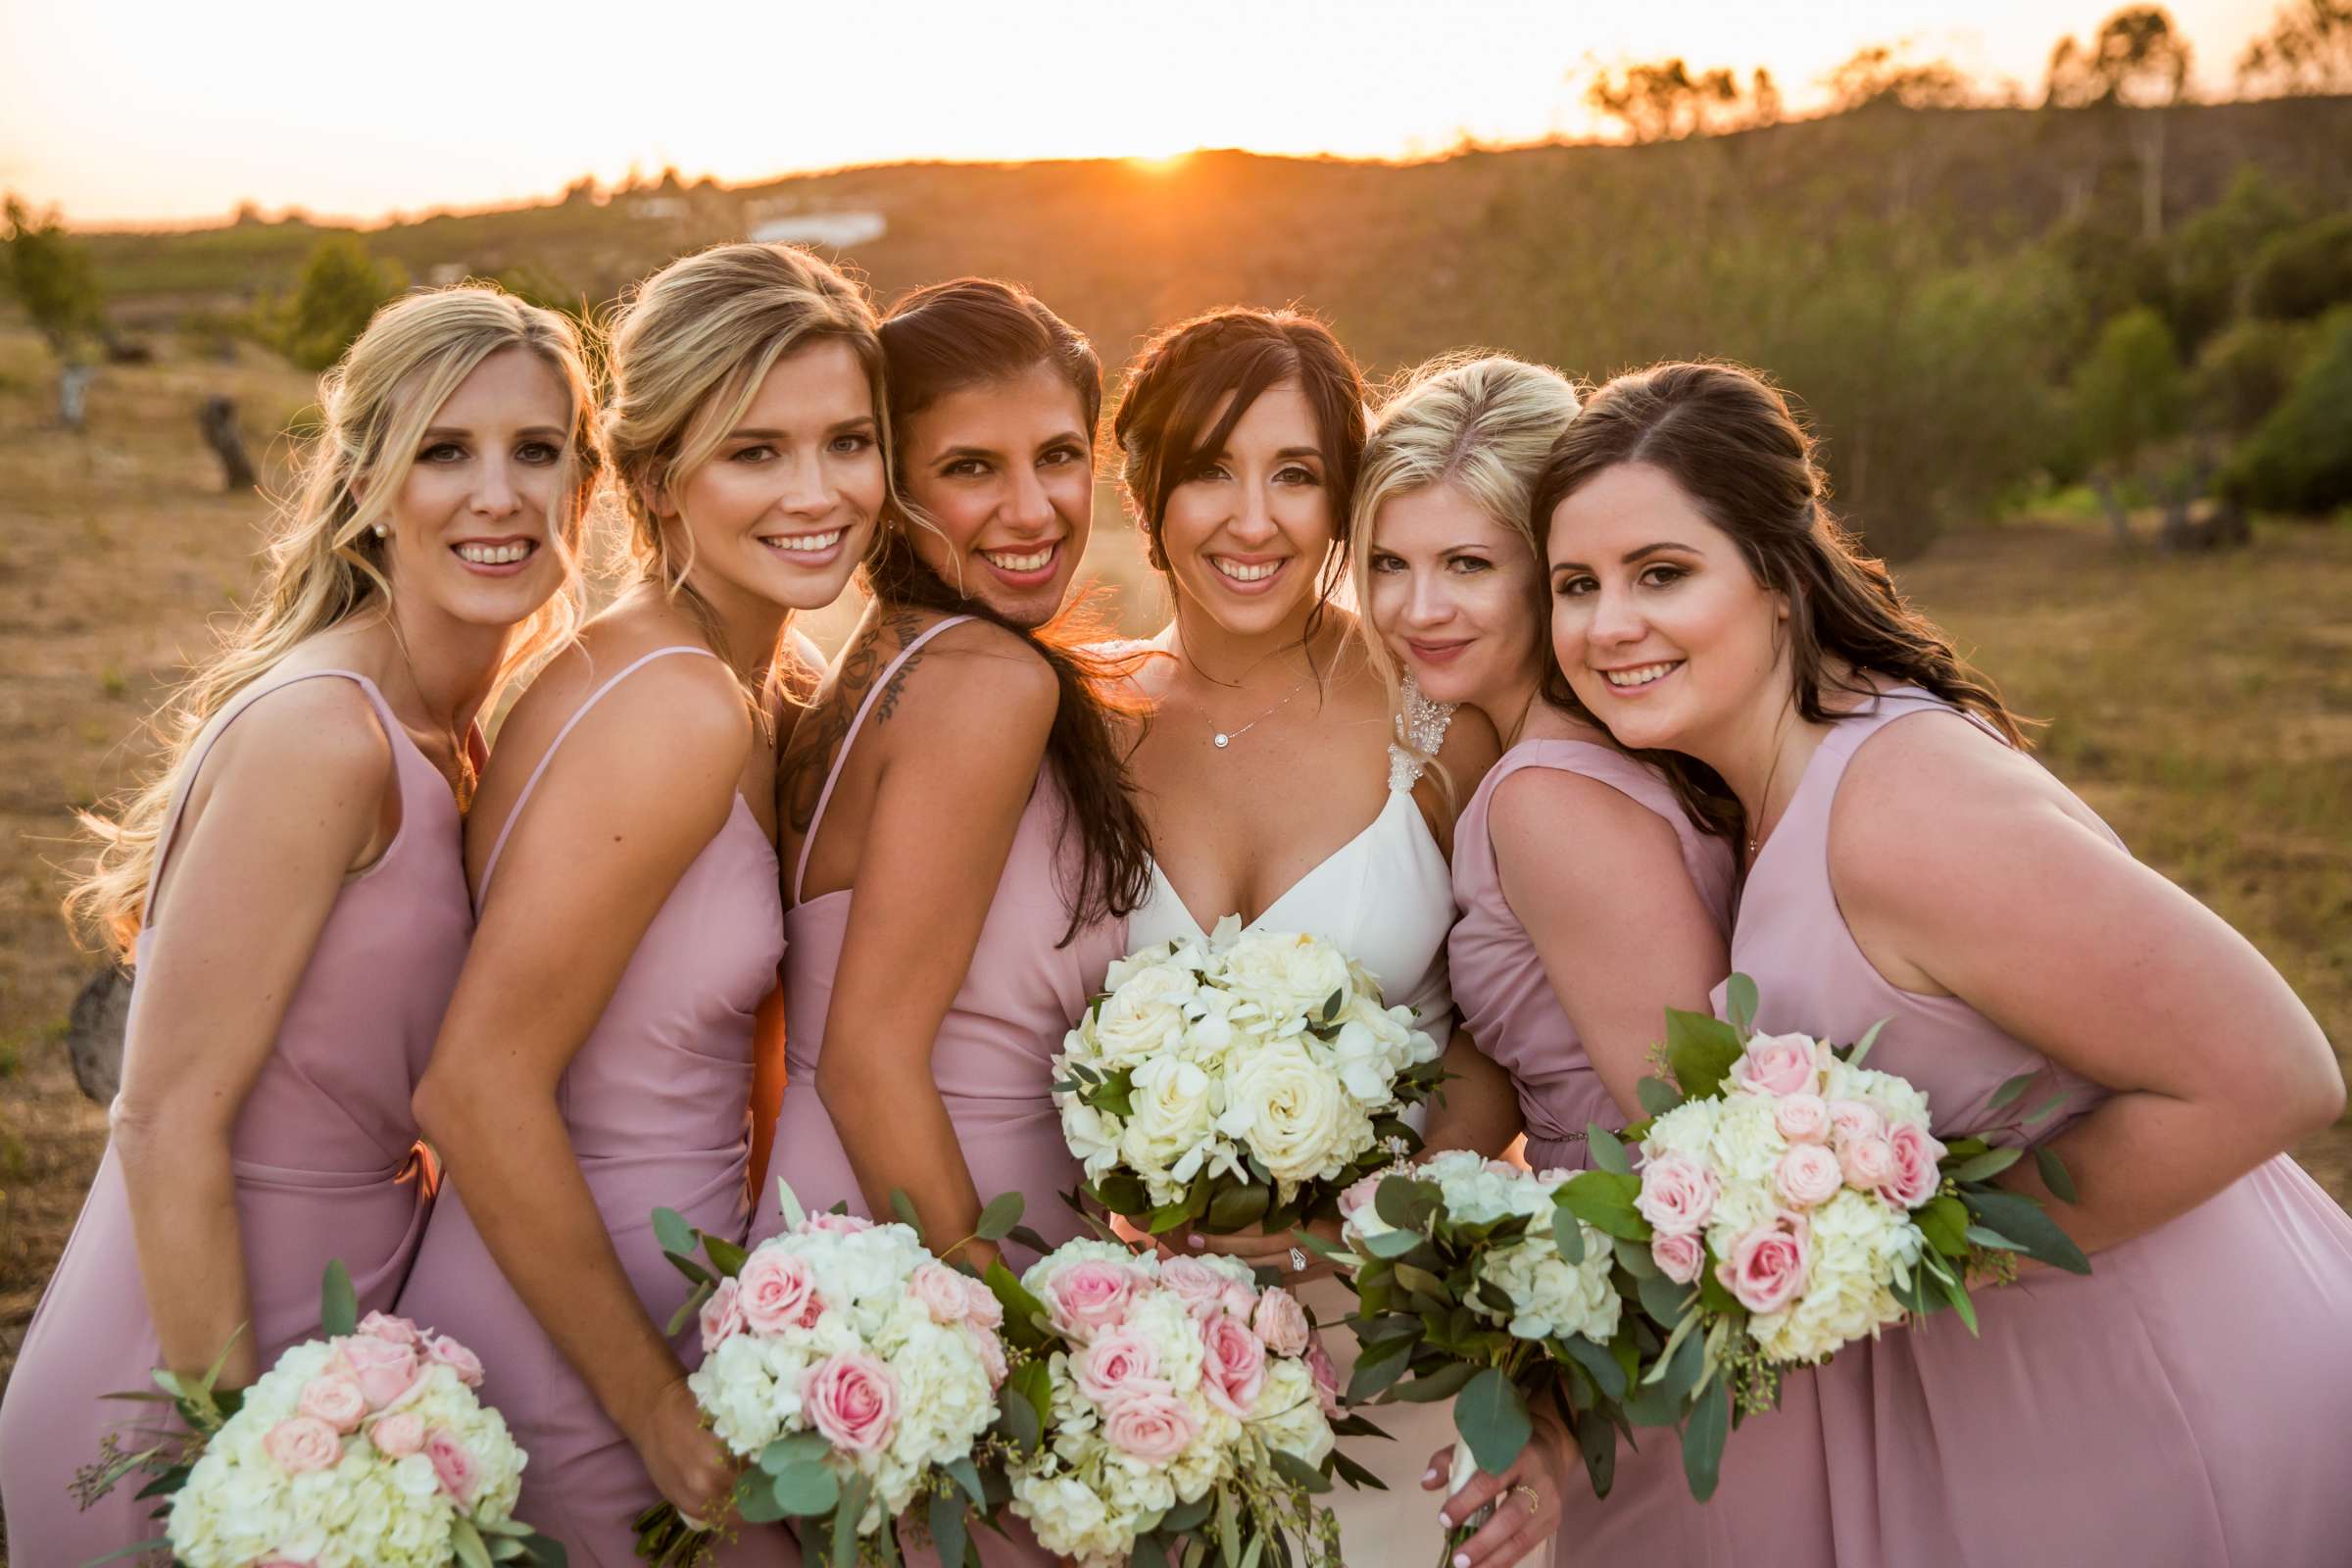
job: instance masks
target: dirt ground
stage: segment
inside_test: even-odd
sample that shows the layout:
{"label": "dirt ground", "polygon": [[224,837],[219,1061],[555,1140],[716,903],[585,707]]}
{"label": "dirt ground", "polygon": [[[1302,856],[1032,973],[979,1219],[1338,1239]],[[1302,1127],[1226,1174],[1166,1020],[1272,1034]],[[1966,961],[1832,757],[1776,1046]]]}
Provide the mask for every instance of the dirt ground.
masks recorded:
{"label": "dirt ground", "polygon": [[[282,483],[283,426],[310,399],[309,379],[250,348],[233,361],[167,356],[156,366],[107,368],[92,391],[87,432],[74,437],[49,421],[49,366],[29,333],[0,326],[0,1377],[4,1377],[103,1147],[104,1113],[77,1094],[60,1041],[68,1007],[95,960],[74,951],[57,914],[62,866],[75,854],[68,811],[121,788],[148,756],[141,721],[249,583],[269,511],[251,495],[227,496],[194,422],[198,400],[215,391],[236,397],[249,442]],[[2265,525],[2251,548],[2213,560],[2120,557],[2098,528],[2063,518],[1955,533],[1899,578],[1921,606],[1948,625],[2024,710],[2049,718],[2043,754],[2146,858],[2229,918],[2285,972],[2343,1053],[2352,1034],[2352,526]],[[1152,613],[1128,536],[1106,492],[1093,560],[1118,587],[1131,624]],[[2297,1153],[2339,1201],[2352,1199],[2352,1124],[2312,1138]]]}

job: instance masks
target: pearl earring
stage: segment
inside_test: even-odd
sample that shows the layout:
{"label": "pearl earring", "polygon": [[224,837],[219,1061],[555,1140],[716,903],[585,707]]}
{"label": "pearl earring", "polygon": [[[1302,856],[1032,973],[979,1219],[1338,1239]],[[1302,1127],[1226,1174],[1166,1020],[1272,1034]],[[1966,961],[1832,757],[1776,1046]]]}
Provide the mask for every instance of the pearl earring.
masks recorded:
{"label": "pearl earring", "polygon": [[372,530],[375,536],[380,539],[388,537],[388,526],[380,521],[372,525]]}

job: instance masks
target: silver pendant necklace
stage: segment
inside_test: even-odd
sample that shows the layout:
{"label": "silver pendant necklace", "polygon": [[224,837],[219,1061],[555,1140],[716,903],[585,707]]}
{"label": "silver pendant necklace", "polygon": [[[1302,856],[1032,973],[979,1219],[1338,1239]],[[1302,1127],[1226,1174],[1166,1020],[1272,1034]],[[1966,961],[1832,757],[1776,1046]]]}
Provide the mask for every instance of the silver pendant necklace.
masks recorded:
{"label": "silver pendant necklace", "polygon": [[1273,705],[1253,717],[1248,722],[1231,731],[1217,730],[1212,733],[1212,744],[1218,751],[1228,749],[1232,743],[1291,701],[1313,678],[1311,675],[1302,679]]}

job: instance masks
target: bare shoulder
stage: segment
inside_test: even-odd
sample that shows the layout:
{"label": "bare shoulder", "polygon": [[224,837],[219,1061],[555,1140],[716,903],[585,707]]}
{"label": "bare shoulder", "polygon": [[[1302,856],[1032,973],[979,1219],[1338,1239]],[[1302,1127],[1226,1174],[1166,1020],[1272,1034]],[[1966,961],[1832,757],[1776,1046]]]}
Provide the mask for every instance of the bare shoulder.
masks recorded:
{"label": "bare shoulder", "polygon": [[[484,789],[485,796],[504,794],[505,775],[536,768],[566,723],[579,720],[562,742],[566,765],[558,771],[596,777],[614,795],[661,787],[664,779],[726,802],[748,758],[754,732],[753,717],[741,687],[721,660],[695,652],[657,658],[630,668],[646,652],[631,638],[595,639],[593,632],[559,654],[516,704],[500,735]],[[597,697],[608,681],[625,671],[626,676]]]}
{"label": "bare shoulder", "polygon": [[274,800],[321,803],[350,797],[355,790],[384,780],[393,764],[393,742],[368,695],[354,681],[337,675],[294,682],[256,699],[221,735],[205,766],[216,778],[266,781]]}
{"label": "bare shoulder", "polygon": [[1513,771],[1496,786],[1489,802],[1488,830],[1499,866],[1529,868],[1548,882],[1560,880],[1604,890],[1626,876],[1681,869],[1681,843],[1673,824],[1643,804],[1602,780],[1564,768],[1530,766]]}
{"label": "bare shoulder", "polygon": [[1001,728],[1050,727],[1059,703],[1058,677],[1042,653],[1018,634],[994,623],[975,619],[958,622],[935,633],[892,671],[875,706],[876,725],[900,725],[905,732],[965,732],[974,726]]}

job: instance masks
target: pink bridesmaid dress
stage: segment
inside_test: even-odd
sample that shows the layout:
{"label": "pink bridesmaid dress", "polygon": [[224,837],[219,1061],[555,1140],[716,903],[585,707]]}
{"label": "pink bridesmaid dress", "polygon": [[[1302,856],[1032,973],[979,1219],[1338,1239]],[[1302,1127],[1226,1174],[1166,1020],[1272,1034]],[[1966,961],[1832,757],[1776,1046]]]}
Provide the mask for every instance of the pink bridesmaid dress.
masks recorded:
{"label": "pink bridesmaid dress", "polygon": [[[1702,1522],[1704,1545],[1684,1560],[1716,1563],[2009,1565],[2023,1562],[2155,1568],[2352,1562],[2352,1500],[2341,1432],[2352,1397],[2352,1342],[2343,1313],[2352,1297],[2352,1220],[2286,1155],[2278,1155],[2173,1222],[2093,1255],[2088,1277],[2035,1268],[2015,1286],[1979,1295],[1980,1338],[1948,1312],[1841,1350],[1828,1366],[1787,1377],[1781,1408],[1731,1435],[1719,1494],[1708,1506],[1680,1505]],[[1852,940],[1831,890],[1827,844],[1838,784],[1857,748],[1887,723],[1950,708],[1918,688],[1895,687],[1867,711],[1838,722],[1809,763],[1783,820],[1752,867],[1734,935],[1733,965],[1760,986],[1759,1028],[1850,1040],[1886,1018],[1870,1064],[1905,1076],[1929,1094],[1939,1137],[2001,1128],[2020,1108],[1989,1105],[2003,1081],[2035,1070],[2068,1101],[2032,1138],[2049,1140],[2106,1098],[2106,1090],[2060,1068],[1958,999],[1904,993],[1884,980]],[[1610,1518],[1610,1540],[1638,1541],[1640,1520]]]}
{"label": "pink bridesmaid dress", "polygon": [[[1447,942],[1454,1001],[1477,1048],[1511,1073],[1525,1123],[1527,1162],[1535,1169],[1585,1168],[1587,1126],[1620,1127],[1627,1120],[1594,1070],[1552,987],[1538,951],[1503,893],[1488,824],[1494,796],[1504,780],[1528,767],[1569,771],[1603,782],[1669,821],[1677,834],[1685,870],[1721,931],[1729,932],[1733,862],[1729,842],[1696,829],[1662,774],[1612,747],[1548,737],[1521,742],[1496,761],[1460,815],[1452,870],[1457,918]],[[1650,1520],[1660,1501],[1688,1500],[1678,1447],[1671,1433],[1644,1433],[1640,1451],[1619,1444],[1610,1497],[1595,1499],[1580,1464],[1565,1478],[1562,1523],[1544,1561],[1609,1560],[1590,1554],[1596,1532],[1608,1531],[1629,1510]],[[1668,1524],[1646,1523],[1643,1537],[1623,1543],[1642,1560],[1680,1564],[1674,1545],[1683,1520],[1670,1517]]]}
{"label": "pink bridesmaid dress", "polygon": [[[774,850],[740,795],[720,830],[692,861],[651,922],[601,1017],[562,1077],[557,1098],[572,1149],[625,1271],[652,1321],[665,1325],[690,1289],[662,1253],[650,1221],[656,1206],[673,1207],[698,1229],[740,1242],[749,1218],[745,1192],[754,1016],[775,980],[783,940]],[[499,1408],[529,1456],[516,1516],[566,1545],[573,1568],[624,1568],[635,1561],[631,1520],[661,1498],[633,1447],[503,1276],[466,1210],[465,1170],[450,1170],[399,1309],[471,1346],[486,1366],[482,1397]],[[649,652],[599,686],[564,725],[522,788],[484,867],[477,903],[486,906],[499,858],[540,779],[571,731],[609,692],[649,662],[670,655],[712,657],[701,648],[681,645]],[[792,1546],[779,1531],[756,1528],[716,1560],[771,1563],[791,1558]],[[689,1369],[701,1360],[699,1329],[689,1320],[671,1346]]]}
{"label": "pink bridesmaid dress", "polygon": [[[1024,1195],[1023,1223],[1053,1247],[1086,1232],[1061,1198],[1083,1179],[1051,1099],[1052,1057],[1124,948],[1125,921],[1098,921],[1056,948],[1069,920],[1061,870],[1077,844],[1065,830],[1066,800],[1050,766],[1046,766],[1024,810],[964,980],[938,1029],[932,1060],[933,1073],[982,1202],[1012,1190]],[[834,981],[850,919],[854,890],[844,889],[800,902],[808,856],[849,753],[877,695],[930,638],[971,616],[941,619],[903,649],[866,693],[829,771],[795,869],[785,977],[787,1079],[768,1171],[760,1185],[753,1239],[765,1239],[783,1228],[776,1180],[785,1180],[809,1213],[844,1203],[852,1213],[873,1218],[815,1085]],[[990,1566],[1052,1562],[1018,1521],[1007,1521],[1009,1538],[977,1531],[974,1537]],[[1007,1248],[1007,1263],[1018,1271],[1035,1259],[1016,1243]],[[933,1560],[922,1548],[908,1548],[910,1565]]]}
{"label": "pink bridesmaid dress", "polygon": [[[255,1345],[264,1369],[291,1345],[318,1335],[320,1275],[333,1257],[349,1268],[362,1312],[391,1307],[424,1230],[428,1204],[413,1154],[418,1133],[410,1106],[466,952],[473,921],[463,871],[461,816],[446,778],[420,754],[368,678],[344,669],[266,674],[216,714],[191,754],[167,816],[154,875],[160,879],[188,793],[214,744],[237,718],[275,690],[324,676],[360,686],[389,738],[400,800],[400,828],[379,859],[342,885],[289,1002],[270,1051],[239,1113],[230,1150]],[[0,1496],[11,1559],[26,1568],[67,1568],[162,1533],[134,1478],[83,1512],[69,1493],[75,1469],[97,1459],[103,1436],[151,1429],[159,1406],[103,1399],[108,1393],[149,1391],[160,1351],[140,1275],[122,1168],[110,1143],[71,1240],[29,1327],[0,1408]],[[174,927],[169,917],[138,932],[135,949],[139,977]],[[151,1025],[134,987],[129,1051],[166,1049],[143,1041]]]}
{"label": "pink bridesmaid dress", "polygon": [[1669,821],[1679,838],[1685,870],[1720,928],[1728,932],[1733,869],[1729,842],[1693,827],[1669,783],[1655,770],[1610,747],[1566,739],[1532,739],[1515,746],[1493,766],[1458,819],[1452,874],[1457,918],[1446,944],[1456,1007],[1477,1048],[1511,1074],[1527,1129],[1526,1158],[1533,1169],[1584,1167],[1583,1136],[1588,1125],[1622,1126],[1625,1120],[1592,1067],[1553,990],[1539,954],[1504,895],[1488,825],[1493,797],[1503,781],[1526,768],[1544,768],[1575,773],[1604,783]]}

